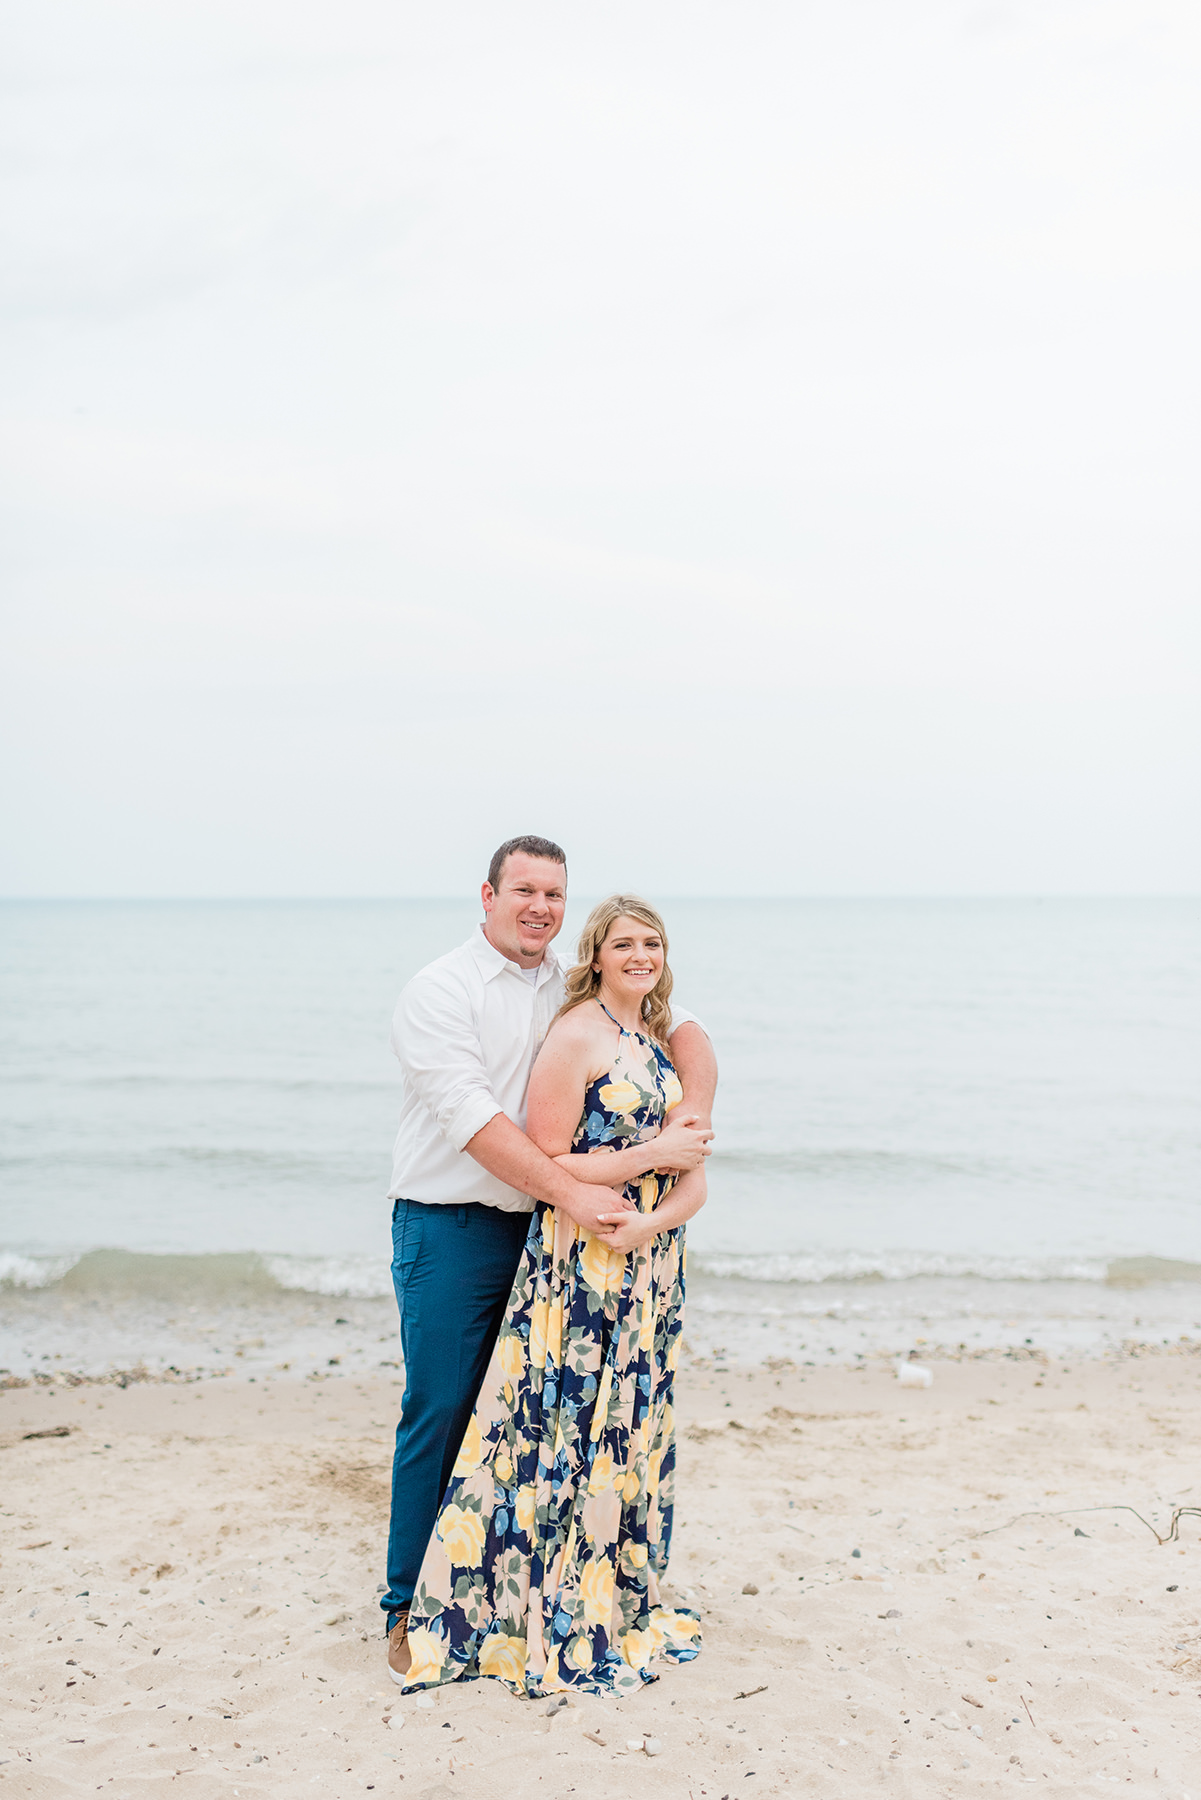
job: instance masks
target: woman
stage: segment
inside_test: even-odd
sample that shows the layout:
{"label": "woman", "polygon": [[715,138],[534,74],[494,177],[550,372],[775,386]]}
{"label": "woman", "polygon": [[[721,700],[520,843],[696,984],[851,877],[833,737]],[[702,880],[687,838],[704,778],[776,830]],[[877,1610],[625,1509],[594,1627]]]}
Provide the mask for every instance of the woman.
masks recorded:
{"label": "woman", "polygon": [[567,1162],[574,1177],[623,1189],[639,1210],[606,1215],[617,1227],[607,1240],[588,1233],[548,1206],[536,1211],[500,1336],[436,1523],[414,1594],[407,1637],[412,1659],[406,1691],[466,1676],[496,1676],[517,1693],[542,1694],[572,1687],[596,1691],[629,1690],[655,1678],[649,1666],[658,1653],[675,1662],[693,1658],[700,1647],[697,1616],[661,1604],[658,1583],[666,1567],[672,1522],[675,1453],[672,1390],[682,1323],[685,1221],[705,1202],[698,1134],[666,1119],[683,1095],[665,1047],[672,981],[662,920],[643,900],[616,895],[595,907],[581,935],[578,966],[567,977],[567,997],[530,1077],[527,1132],[546,1154]]}

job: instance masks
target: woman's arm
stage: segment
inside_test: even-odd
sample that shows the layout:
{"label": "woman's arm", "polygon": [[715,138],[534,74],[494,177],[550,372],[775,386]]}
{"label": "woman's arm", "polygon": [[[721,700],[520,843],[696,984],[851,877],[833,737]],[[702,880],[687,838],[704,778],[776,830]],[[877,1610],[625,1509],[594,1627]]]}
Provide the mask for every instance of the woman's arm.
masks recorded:
{"label": "woman's arm", "polygon": [[534,1062],[528,1087],[526,1133],[544,1154],[555,1160],[567,1157],[579,1123],[589,1082],[596,1073],[600,1048],[579,1009],[554,1022]]}

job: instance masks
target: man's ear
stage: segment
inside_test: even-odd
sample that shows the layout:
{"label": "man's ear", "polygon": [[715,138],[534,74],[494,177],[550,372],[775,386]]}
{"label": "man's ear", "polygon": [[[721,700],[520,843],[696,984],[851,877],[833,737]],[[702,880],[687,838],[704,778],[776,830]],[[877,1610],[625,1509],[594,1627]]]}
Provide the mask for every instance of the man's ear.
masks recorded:
{"label": "man's ear", "polygon": [[490,882],[484,881],[481,888],[481,900],[486,914],[492,910],[495,900],[495,891]]}

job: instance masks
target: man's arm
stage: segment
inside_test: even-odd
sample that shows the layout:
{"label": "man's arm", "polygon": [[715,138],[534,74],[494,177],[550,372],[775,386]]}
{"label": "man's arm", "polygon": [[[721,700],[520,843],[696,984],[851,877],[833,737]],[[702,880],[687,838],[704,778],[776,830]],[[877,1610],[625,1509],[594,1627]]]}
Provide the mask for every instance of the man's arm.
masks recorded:
{"label": "man's arm", "polygon": [[605,1237],[609,1228],[599,1222],[598,1211],[625,1213],[632,1204],[609,1187],[584,1186],[556,1167],[503,1111],[492,1089],[468,995],[458,980],[444,971],[427,970],[410,982],[400,998],[393,1027],[393,1043],[407,1085],[427,1107],[443,1136],[459,1151],[467,1153],[497,1179],[516,1190],[559,1206],[585,1228]]}
{"label": "man's arm", "polygon": [[683,1097],[678,1110],[697,1115],[697,1123],[704,1128],[711,1128],[711,1116],[718,1075],[716,1059],[710,1039],[700,1024],[694,1021],[680,1023],[671,1036],[669,1042],[670,1053],[683,1089]]}
{"label": "man's arm", "polygon": [[554,1205],[571,1216],[580,1227],[603,1238],[611,1234],[612,1226],[602,1223],[601,1213],[612,1215],[636,1210],[630,1200],[606,1186],[587,1186],[575,1180],[548,1157],[503,1113],[498,1113],[466,1143],[465,1150],[493,1176],[517,1190]]}

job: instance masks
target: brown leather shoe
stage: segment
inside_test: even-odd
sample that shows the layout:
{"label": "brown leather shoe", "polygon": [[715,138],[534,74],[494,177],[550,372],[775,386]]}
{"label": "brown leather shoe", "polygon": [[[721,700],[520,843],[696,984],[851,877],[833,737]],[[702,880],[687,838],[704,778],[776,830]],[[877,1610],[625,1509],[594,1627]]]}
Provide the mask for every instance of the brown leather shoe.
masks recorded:
{"label": "brown leather shoe", "polygon": [[406,1685],[412,1659],[407,1639],[408,1633],[409,1610],[406,1606],[388,1635],[388,1669],[391,1679],[399,1685]]}

